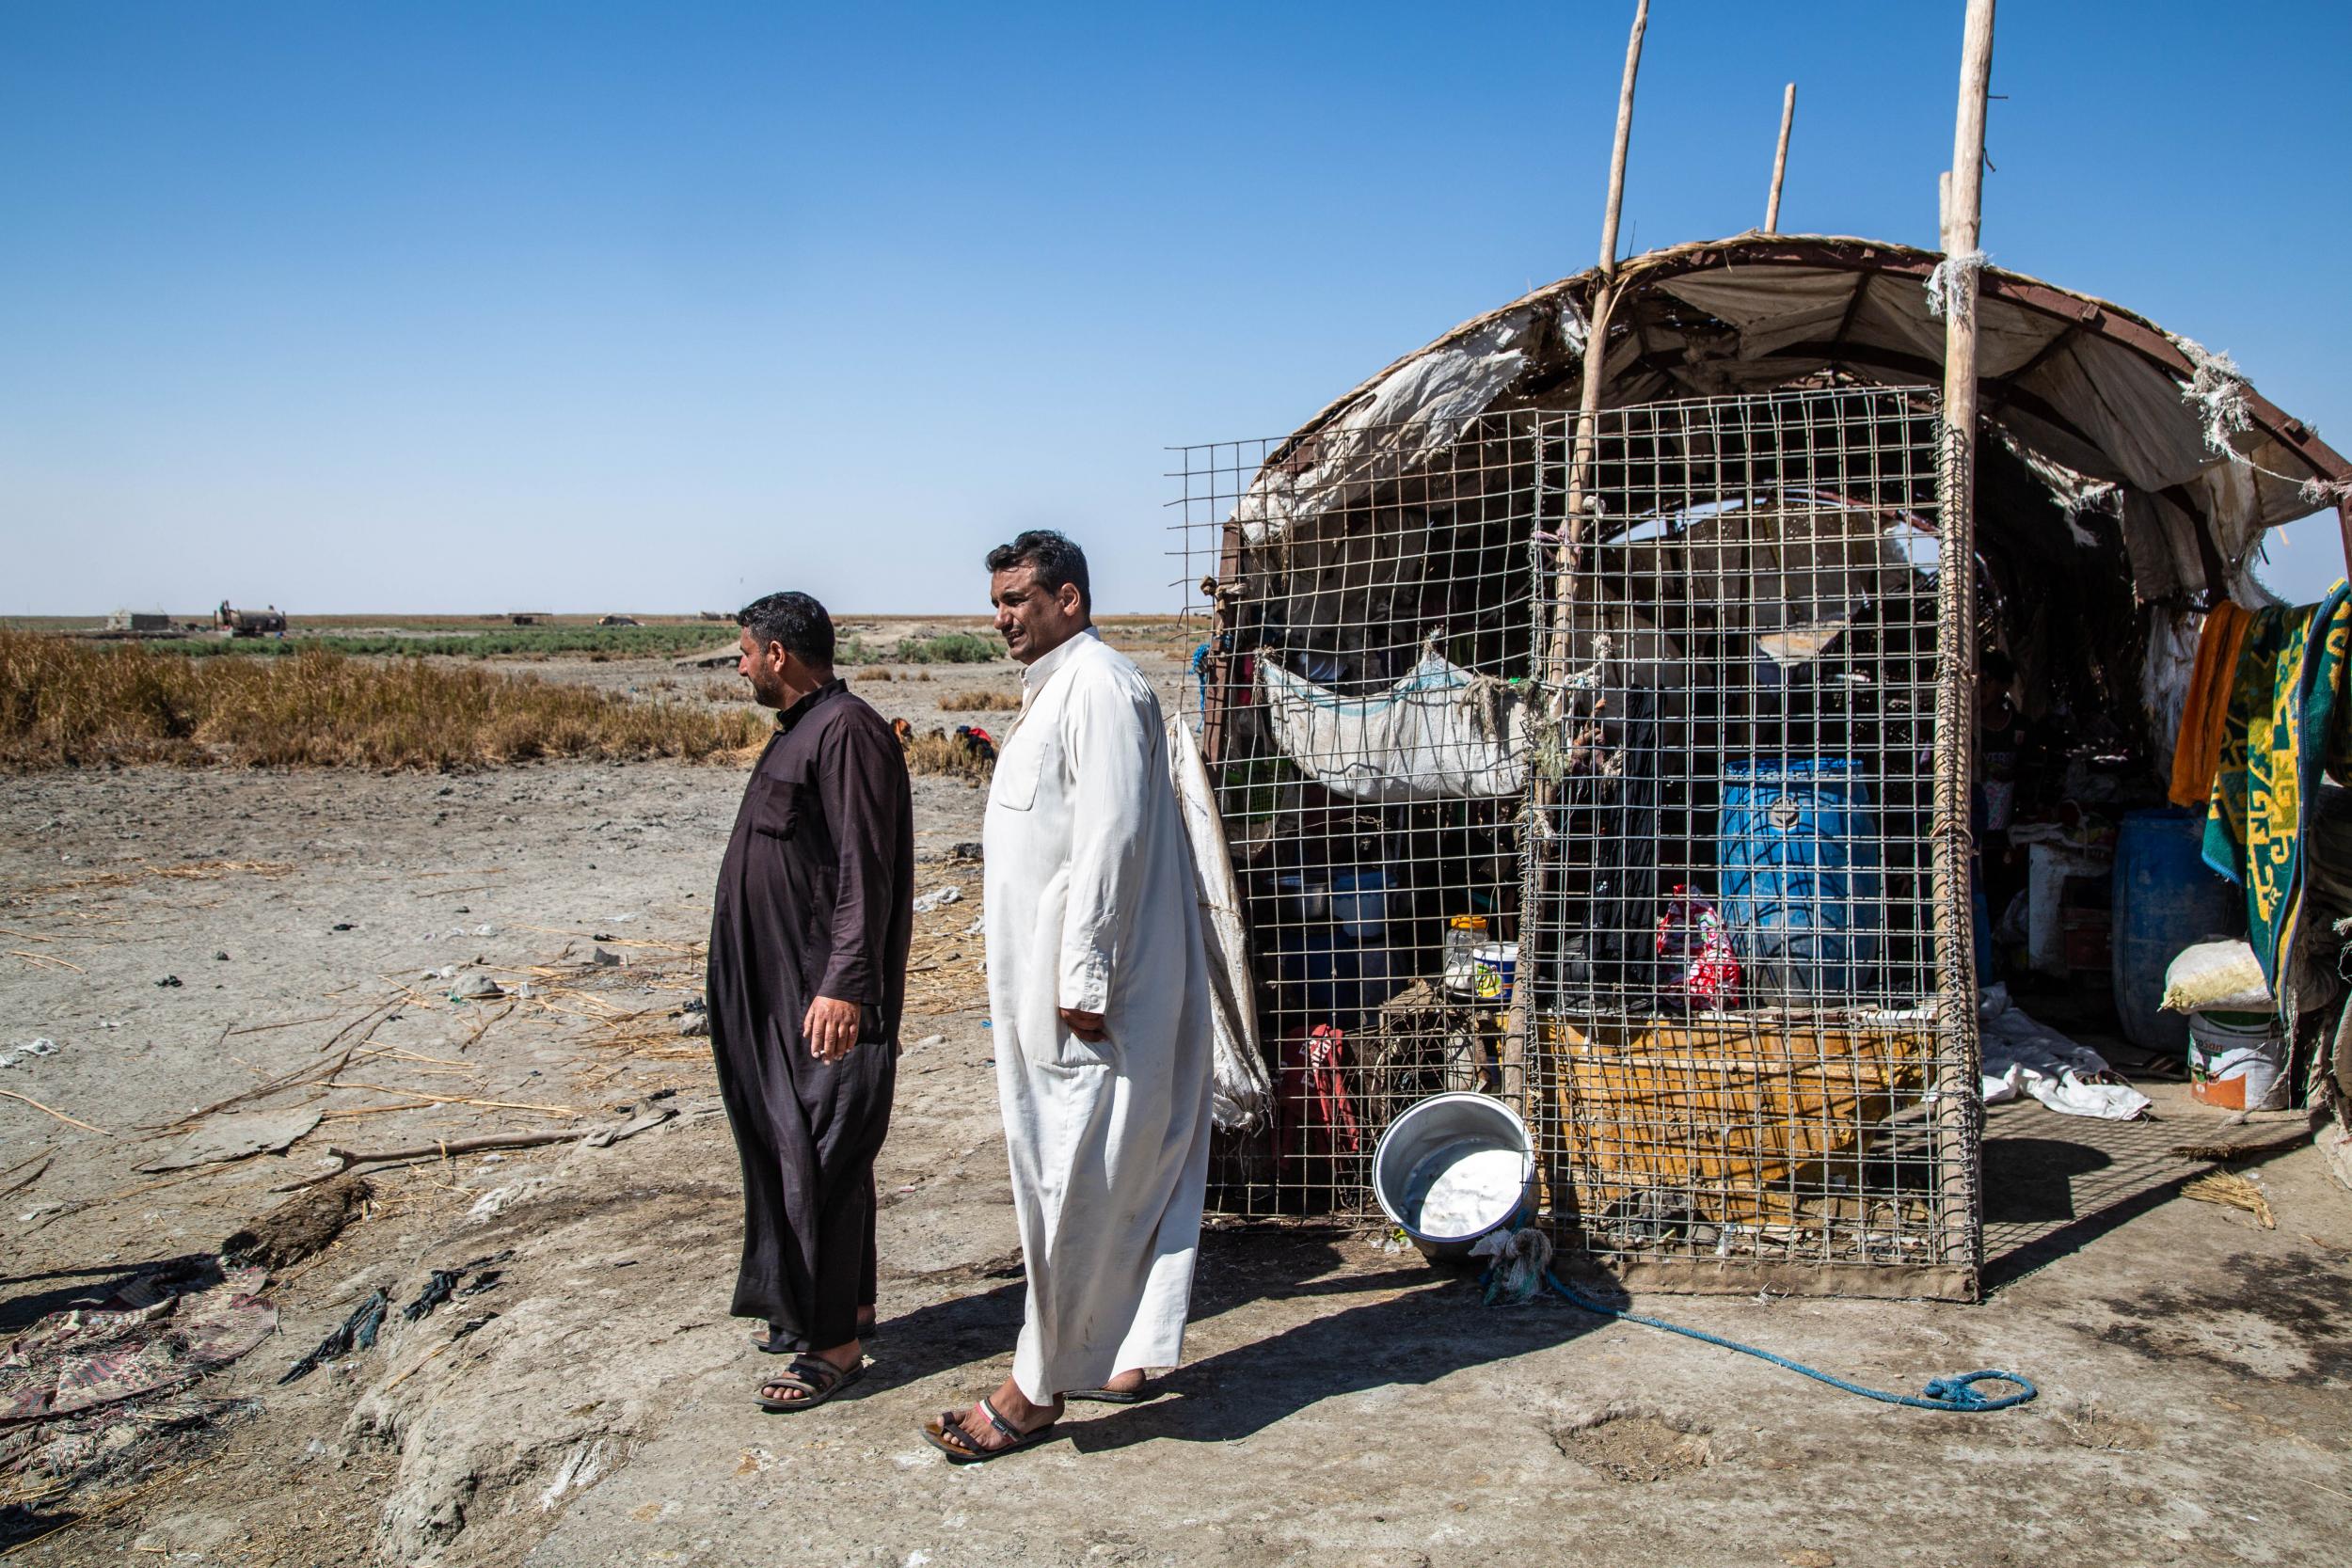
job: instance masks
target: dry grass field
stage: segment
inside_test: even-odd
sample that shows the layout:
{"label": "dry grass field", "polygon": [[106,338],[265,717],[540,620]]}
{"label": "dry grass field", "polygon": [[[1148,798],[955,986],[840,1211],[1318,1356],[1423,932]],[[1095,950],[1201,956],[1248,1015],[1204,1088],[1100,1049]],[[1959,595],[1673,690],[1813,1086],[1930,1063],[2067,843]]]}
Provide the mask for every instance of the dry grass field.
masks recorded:
{"label": "dry grass field", "polygon": [[612,759],[730,757],[759,742],[768,725],[755,710],[697,703],[635,702],[615,692],[413,659],[368,660],[308,649],[281,659],[191,659],[135,644],[97,646],[56,636],[0,630],[0,767],[12,771],[142,762],[446,768],[564,757]]}

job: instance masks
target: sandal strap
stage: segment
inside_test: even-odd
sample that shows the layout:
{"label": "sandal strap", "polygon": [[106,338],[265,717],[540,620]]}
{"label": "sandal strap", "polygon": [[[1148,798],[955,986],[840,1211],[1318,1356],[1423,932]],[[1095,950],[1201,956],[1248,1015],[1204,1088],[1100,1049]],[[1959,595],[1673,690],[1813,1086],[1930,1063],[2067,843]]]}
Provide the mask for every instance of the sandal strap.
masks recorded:
{"label": "sandal strap", "polygon": [[1001,1433],[1009,1440],[1019,1442],[1030,1434],[1007,1421],[995,1409],[987,1397],[983,1396],[978,1402],[979,1407],[991,1423]]}
{"label": "sandal strap", "polygon": [[765,1381],[761,1387],[796,1389],[810,1399],[820,1398],[845,1376],[846,1372],[821,1357],[807,1354],[795,1355],[784,1372]]}

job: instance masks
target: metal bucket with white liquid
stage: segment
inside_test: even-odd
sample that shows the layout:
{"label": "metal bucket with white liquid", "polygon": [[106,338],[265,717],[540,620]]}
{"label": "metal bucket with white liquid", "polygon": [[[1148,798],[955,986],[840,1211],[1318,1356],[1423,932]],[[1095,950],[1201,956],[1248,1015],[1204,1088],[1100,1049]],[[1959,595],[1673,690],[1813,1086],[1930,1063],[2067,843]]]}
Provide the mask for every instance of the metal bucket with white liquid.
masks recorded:
{"label": "metal bucket with white liquid", "polygon": [[1521,1118],[1506,1104],[1482,1093],[1454,1092],[1424,1099],[1398,1117],[1379,1140],[1373,1164],[1373,1188],[1383,1212],[1432,1261],[1467,1258],[1473,1242],[1533,1207],[1536,1169],[1532,1139]]}

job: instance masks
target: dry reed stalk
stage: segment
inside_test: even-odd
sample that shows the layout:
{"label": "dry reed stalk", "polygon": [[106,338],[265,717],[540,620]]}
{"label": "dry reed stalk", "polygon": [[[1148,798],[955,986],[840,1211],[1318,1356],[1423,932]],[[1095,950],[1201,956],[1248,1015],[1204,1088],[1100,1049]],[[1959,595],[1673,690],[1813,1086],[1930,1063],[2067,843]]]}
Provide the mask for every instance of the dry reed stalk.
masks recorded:
{"label": "dry reed stalk", "polygon": [[430,1103],[456,1103],[482,1108],[516,1110],[564,1117],[578,1117],[585,1114],[576,1108],[504,1101],[461,1096],[434,1094],[430,1091],[361,1083],[330,1082],[325,1085],[330,1089],[346,1089],[415,1096]]}
{"label": "dry reed stalk", "polygon": [[27,1096],[8,1090],[0,1090],[0,1097],[18,1101],[70,1125],[103,1135],[109,1135],[104,1129],[94,1126],[40,1102]]}
{"label": "dry reed stalk", "polygon": [[2265,1229],[2276,1229],[2276,1215],[2260,1186],[2244,1176],[2227,1172],[2213,1172],[2186,1182],[2181,1189],[2182,1196],[2197,1200],[2237,1209],[2251,1214]]}
{"label": "dry reed stalk", "polygon": [[8,950],[8,955],[26,960],[38,968],[71,972],[76,974],[87,974],[83,968],[67,960],[41,954],[22,950]]}

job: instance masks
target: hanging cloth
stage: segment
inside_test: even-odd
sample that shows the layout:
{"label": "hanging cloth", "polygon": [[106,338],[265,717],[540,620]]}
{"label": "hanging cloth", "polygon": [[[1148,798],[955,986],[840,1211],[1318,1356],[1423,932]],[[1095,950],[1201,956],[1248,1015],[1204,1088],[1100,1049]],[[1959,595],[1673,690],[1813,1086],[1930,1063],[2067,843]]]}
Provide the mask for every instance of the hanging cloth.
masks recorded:
{"label": "hanging cloth", "polygon": [[2226,599],[2205,615],[2186,696],[2172,764],[2169,799],[2176,806],[2196,806],[2208,802],[2222,747],[2238,658],[2251,614]]}
{"label": "hanging cloth", "polygon": [[2344,727],[2335,722],[2348,643],[2352,643],[2352,592],[2341,578],[2316,606],[2275,607],[2254,612],[2245,634],[2228,708],[2226,731],[2211,791],[2202,855],[2205,864],[2246,888],[2250,943],[2273,994],[2291,1006],[2280,978],[2282,963],[2293,956],[2302,916],[2304,827],[2324,770],[2351,777]]}
{"label": "hanging cloth", "polygon": [[1344,698],[1261,658],[1258,676],[1276,741],[1298,767],[1335,794],[1359,800],[1411,800],[1501,798],[1518,794],[1526,780],[1526,720],[1519,695],[1503,682],[1461,669],[1432,650],[1384,695],[1361,699]]}

